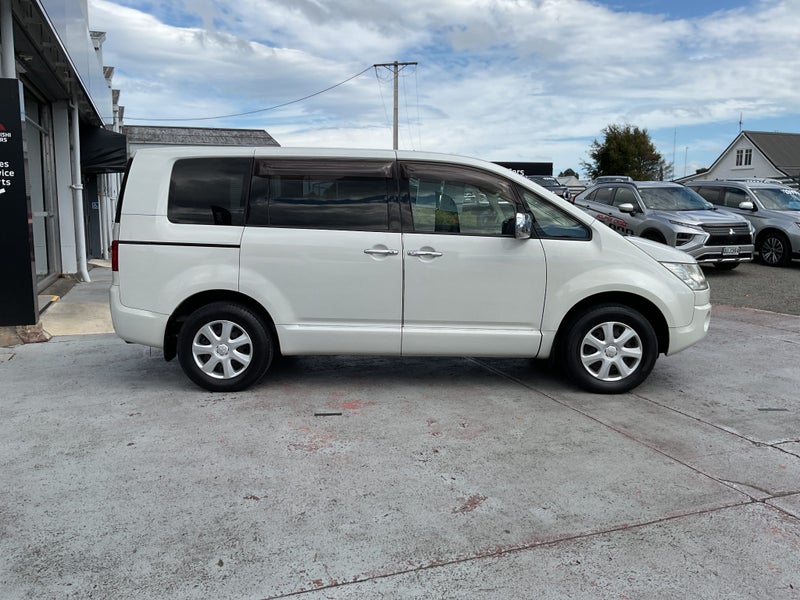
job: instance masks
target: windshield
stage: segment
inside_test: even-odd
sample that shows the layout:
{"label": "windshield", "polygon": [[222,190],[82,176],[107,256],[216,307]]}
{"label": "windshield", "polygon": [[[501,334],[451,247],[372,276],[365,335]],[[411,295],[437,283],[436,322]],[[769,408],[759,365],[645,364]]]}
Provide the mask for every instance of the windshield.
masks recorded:
{"label": "windshield", "polygon": [[674,211],[703,210],[708,209],[710,206],[702,197],[695,192],[685,187],[640,187],[639,193],[647,209]]}
{"label": "windshield", "polygon": [[800,193],[796,190],[788,188],[754,188],[752,191],[763,205],[765,209],[774,210],[800,210]]}

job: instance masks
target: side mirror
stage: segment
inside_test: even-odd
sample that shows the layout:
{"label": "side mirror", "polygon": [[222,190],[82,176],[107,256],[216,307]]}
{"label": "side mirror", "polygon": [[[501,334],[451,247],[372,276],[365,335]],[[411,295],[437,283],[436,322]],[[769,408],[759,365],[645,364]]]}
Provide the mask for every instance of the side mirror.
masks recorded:
{"label": "side mirror", "polygon": [[750,201],[744,201],[740,203],[739,202],[738,208],[742,210],[746,210],[753,211],[755,210],[754,204]]}
{"label": "side mirror", "polygon": [[514,234],[516,239],[528,239],[531,237],[533,226],[533,219],[531,215],[527,213],[517,212],[515,219],[515,229]]}
{"label": "side mirror", "polygon": [[624,203],[622,204],[621,204],[617,207],[620,211],[624,213],[633,214],[638,211],[636,211],[636,209],[632,203]]}

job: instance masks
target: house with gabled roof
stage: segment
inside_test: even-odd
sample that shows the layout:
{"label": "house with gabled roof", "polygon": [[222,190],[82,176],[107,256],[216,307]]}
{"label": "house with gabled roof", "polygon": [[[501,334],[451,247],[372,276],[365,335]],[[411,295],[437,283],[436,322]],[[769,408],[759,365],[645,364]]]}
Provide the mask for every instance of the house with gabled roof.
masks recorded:
{"label": "house with gabled roof", "polygon": [[800,183],[800,133],[761,132],[757,131],[742,131],[715,161],[707,171],[678,179],[681,183],[696,179],[743,179],[747,178],[774,179],[784,183],[796,185]]}

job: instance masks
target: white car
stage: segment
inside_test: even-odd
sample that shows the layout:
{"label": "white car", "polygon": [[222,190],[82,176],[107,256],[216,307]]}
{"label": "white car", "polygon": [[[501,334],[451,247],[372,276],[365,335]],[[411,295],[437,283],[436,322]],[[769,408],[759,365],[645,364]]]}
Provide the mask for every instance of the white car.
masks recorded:
{"label": "white car", "polygon": [[704,338],[710,321],[709,289],[702,271],[691,256],[660,244],[624,237],[524,177],[489,162],[447,155],[397,151],[226,147],[175,147],[137,151],[129,166],[116,213],[110,298],[114,327],[122,339],[163,349],[167,361],[177,356],[188,378],[210,391],[239,391],[261,380],[275,355],[350,354],[553,358],[576,384],[592,392],[620,394],[645,380],[660,353],[673,354]]}

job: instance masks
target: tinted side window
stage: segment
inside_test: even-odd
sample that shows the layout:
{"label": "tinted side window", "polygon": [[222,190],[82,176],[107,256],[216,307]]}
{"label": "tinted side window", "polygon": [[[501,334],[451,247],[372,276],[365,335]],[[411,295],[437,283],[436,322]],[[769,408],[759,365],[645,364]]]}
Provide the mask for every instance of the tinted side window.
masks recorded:
{"label": "tinted side window", "polygon": [[630,188],[625,187],[616,188],[617,190],[612,204],[616,207],[626,203],[632,204],[635,208],[639,209],[639,204],[635,194]]}
{"label": "tinted side window", "polygon": [[612,200],[613,194],[615,187],[604,187],[596,190],[592,201],[604,204],[610,204]]}
{"label": "tinted side window", "polygon": [[447,165],[406,163],[404,167],[407,177],[403,182],[407,189],[411,223],[404,228],[419,233],[443,233],[486,236],[513,236],[516,208],[513,193],[507,182],[489,173],[471,169]]}
{"label": "tinted side window", "polygon": [[526,204],[534,216],[534,229],[540,238],[549,238],[590,239],[590,229],[573,217],[563,212],[551,204],[524,189],[523,196]]}
{"label": "tinted side window", "polygon": [[738,208],[740,203],[749,201],[749,197],[745,191],[735,188],[724,188],[724,207]]}
{"label": "tinted side window", "polygon": [[233,158],[197,158],[177,160],[174,164],[171,177],[168,201],[168,219],[174,223],[242,226],[244,222],[244,211],[253,160],[243,157]]}
{"label": "tinted side window", "polygon": [[719,188],[710,187],[704,186],[699,187],[689,187],[696,192],[707,201],[713,204],[718,205],[723,204],[720,200]]}
{"label": "tinted side window", "polygon": [[389,227],[388,202],[394,182],[392,164],[358,161],[325,160],[309,161],[280,161],[265,159],[256,161],[248,225],[301,228],[373,231],[387,231]]}

